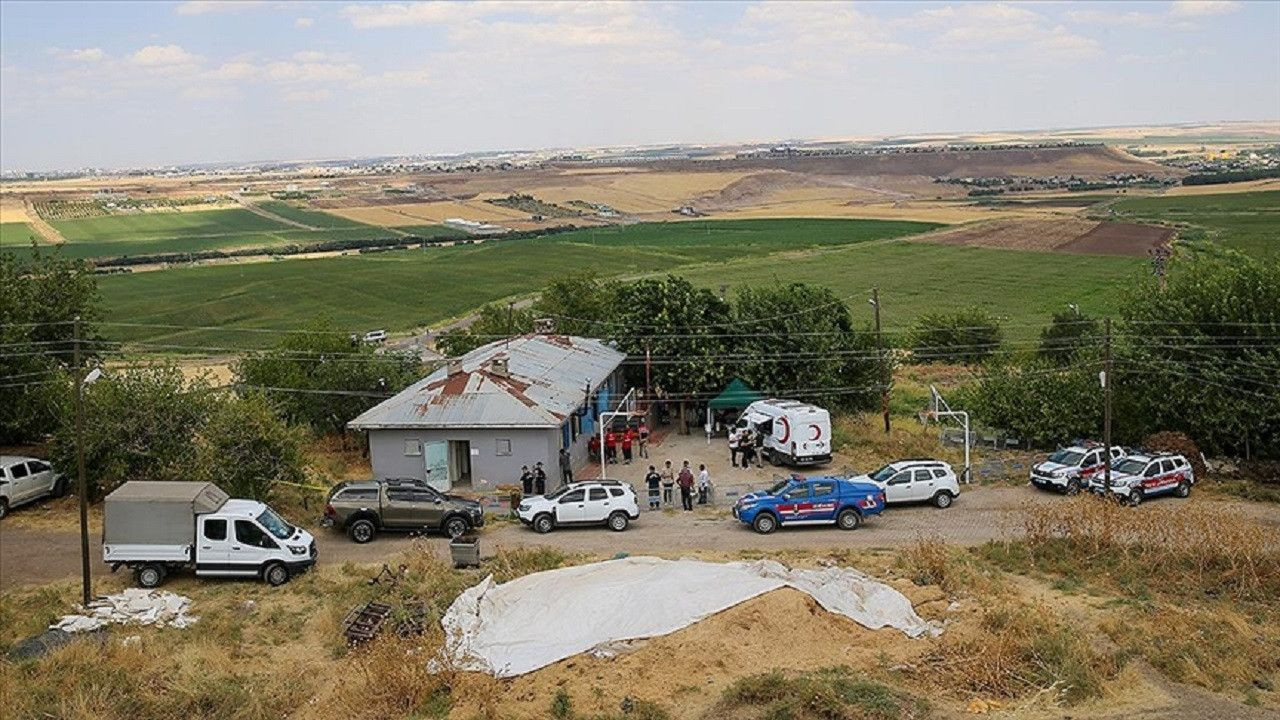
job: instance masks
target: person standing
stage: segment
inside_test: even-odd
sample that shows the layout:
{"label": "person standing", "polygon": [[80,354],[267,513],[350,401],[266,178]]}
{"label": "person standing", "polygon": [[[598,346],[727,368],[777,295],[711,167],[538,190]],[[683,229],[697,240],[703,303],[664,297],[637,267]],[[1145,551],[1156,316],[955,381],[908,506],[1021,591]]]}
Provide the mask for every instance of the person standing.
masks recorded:
{"label": "person standing", "polygon": [[629,425],[622,435],[621,440],[622,453],[624,462],[627,465],[631,464],[634,432]]}
{"label": "person standing", "polygon": [[611,427],[607,432],[605,439],[608,462],[617,464],[617,444],[618,440],[617,435]]}
{"label": "person standing", "polygon": [[697,480],[698,505],[704,505],[708,504],[711,488],[709,473],[705,464],[700,464],[700,468]]}
{"label": "person standing", "polygon": [[532,495],[534,487],[534,478],[532,473],[527,465],[523,465],[521,471],[520,481],[521,483],[522,493],[526,496]]}
{"label": "person standing", "polygon": [[561,480],[562,484],[567,484],[573,482],[572,462],[570,453],[568,449],[561,447],[559,454],[559,465],[561,473]]}
{"label": "person standing", "polygon": [[670,506],[673,502],[673,492],[675,484],[675,474],[670,460],[666,460],[661,475],[661,481],[663,492],[663,504]]}
{"label": "person standing", "polygon": [[535,493],[541,495],[546,494],[546,484],[547,476],[541,460],[534,465],[533,478]]}
{"label": "person standing", "polygon": [[641,419],[639,426],[638,438],[639,442],[639,452],[641,457],[645,459],[649,458],[648,450],[649,430],[646,419]]}
{"label": "person standing", "polygon": [[753,455],[755,462],[757,468],[763,468],[762,461],[764,438],[764,434],[758,431],[754,434],[753,443]]}
{"label": "person standing", "polygon": [[754,439],[755,431],[749,430],[744,430],[739,442],[741,457],[741,467],[746,468],[750,466],[751,456],[754,451]]}
{"label": "person standing", "polygon": [[645,478],[649,508],[651,511],[659,509],[660,503],[660,491],[661,475],[656,471],[654,466],[650,465]]}
{"label": "person standing", "polygon": [[692,499],[693,495],[693,490],[695,482],[693,473],[689,465],[689,461],[685,460],[680,471],[677,482],[680,488],[682,507],[684,511],[692,511],[693,507]]}
{"label": "person standing", "polygon": [[728,437],[728,446],[730,451],[732,467],[737,467],[738,463],[738,457],[741,433],[739,429],[735,428],[731,428]]}

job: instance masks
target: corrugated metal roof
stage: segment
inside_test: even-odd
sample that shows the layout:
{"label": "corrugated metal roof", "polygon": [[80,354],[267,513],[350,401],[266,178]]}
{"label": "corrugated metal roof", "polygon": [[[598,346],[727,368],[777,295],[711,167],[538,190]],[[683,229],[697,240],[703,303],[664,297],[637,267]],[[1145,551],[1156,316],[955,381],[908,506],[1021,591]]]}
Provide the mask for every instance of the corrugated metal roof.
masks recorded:
{"label": "corrugated metal roof", "polygon": [[[558,335],[527,335],[487,344],[461,357],[461,369],[451,374],[447,365],[347,423],[352,429],[492,427],[556,427],[585,401],[588,385],[594,390],[606,380],[626,356],[595,339]],[[497,365],[506,360],[505,372]]]}

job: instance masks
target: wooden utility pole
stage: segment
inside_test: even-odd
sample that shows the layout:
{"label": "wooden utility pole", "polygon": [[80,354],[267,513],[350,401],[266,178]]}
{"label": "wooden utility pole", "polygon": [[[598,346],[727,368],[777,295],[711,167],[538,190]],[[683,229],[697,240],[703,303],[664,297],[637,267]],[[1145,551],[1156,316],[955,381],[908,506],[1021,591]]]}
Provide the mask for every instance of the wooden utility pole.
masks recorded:
{"label": "wooden utility pole", "polygon": [[879,362],[881,367],[881,402],[885,434],[890,434],[889,391],[889,386],[891,379],[885,359],[881,327],[880,304],[878,298],[878,287],[873,287],[871,303],[874,308],[874,315],[876,338]]}
{"label": "wooden utility pole", "polygon": [[79,502],[79,513],[82,574],[82,595],[83,603],[86,607],[91,599],[91,582],[89,556],[87,512],[88,501],[83,444],[83,391],[85,375],[81,354],[80,319],[77,315],[73,321],[73,337],[75,376],[75,416],[77,475]]}
{"label": "wooden utility pole", "polygon": [[1104,394],[1104,447],[1105,459],[1104,472],[1105,494],[1111,494],[1111,452],[1112,382],[1112,365],[1111,320],[1108,316],[1104,322],[1104,369],[1102,373]]}

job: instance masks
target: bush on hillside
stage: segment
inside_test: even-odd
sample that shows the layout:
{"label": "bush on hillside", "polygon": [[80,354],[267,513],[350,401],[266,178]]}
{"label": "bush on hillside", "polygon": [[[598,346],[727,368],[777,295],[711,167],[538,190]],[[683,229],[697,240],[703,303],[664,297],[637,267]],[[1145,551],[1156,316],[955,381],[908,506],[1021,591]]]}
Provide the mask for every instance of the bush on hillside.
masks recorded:
{"label": "bush on hillside", "polygon": [[979,364],[994,356],[1001,346],[1002,336],[998,320],[990,314],[977,308],[947,313],[930,313],[920,316],[908,332],[907,337],[908,346],[917,361],[928,363],[954,363]]}

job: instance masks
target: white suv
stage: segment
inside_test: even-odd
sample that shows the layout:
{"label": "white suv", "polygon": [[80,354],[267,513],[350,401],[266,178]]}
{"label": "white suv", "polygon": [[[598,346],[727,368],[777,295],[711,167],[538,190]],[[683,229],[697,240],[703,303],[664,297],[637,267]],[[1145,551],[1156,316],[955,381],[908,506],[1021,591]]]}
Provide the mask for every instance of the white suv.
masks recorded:
{"label": "white suv", "polygon": [[612,530],[620,532],[626,530],[631,520],[638,519],[640,514],[635,493],[629,485],[617,481],[598,480],[571,483],[547,495],[524,497],[518,507],[517,514],[522,523],[529,525],[538,533],[546,533],[560,525],[585,524],[604,524]]}
{"label": "white suv", "polygon": [[[1180,498],[1187,498],[1195,482],[1194,471],[1183,455],[1161,453],[1134,453],[1112,466],[1110,492],[1119,500],[1138,505],[1148,497],[1170,493]],[[1094,475],[1090,483],[1090,491],[1101,494],[1107,491],[1103,472]]]}
{"label": "white suv", "polygon": [[21,505],[47,497],[59,497],[66,493],[67,483],[65,478],[54,470],[48,462],[28,457],[0,456],[0,519],[8,514],[9,510]]}
{"label": "white suv", "polygon": [[948,463],[931,459],[908,459],[891,463],[870,474],[854,477],[852,481],[873,483],[885,491],[886,503],[931,502],[939,508],[948,508],[959,493],[959,484],[956,474]]}
{"label": "white suv", "polygon": [[[1104,458],[1106,452],[1104,446],[1094,443],[1089,443],[1059,449],[1049,456],[1047,460],[1034,466],[1029,473],[1030,483],[1038,488],[1058,491],[1072,496],[1086,487],[1094,476],[1103,472],[1105,467]],[[1121,460],[1126,453],[1123,447],[1113,445],[1110,449],[1113,464]]]}

